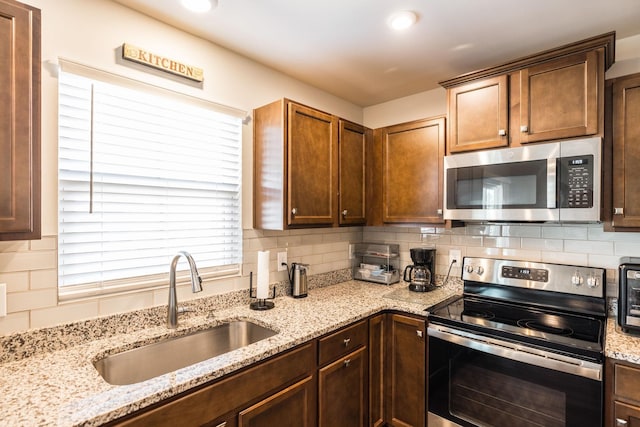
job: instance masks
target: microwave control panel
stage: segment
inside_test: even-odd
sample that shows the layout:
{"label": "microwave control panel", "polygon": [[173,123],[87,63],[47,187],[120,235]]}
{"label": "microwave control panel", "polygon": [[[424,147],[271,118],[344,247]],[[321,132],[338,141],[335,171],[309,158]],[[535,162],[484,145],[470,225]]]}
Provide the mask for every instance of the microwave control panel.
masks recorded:
{"label": "microwave control panel", "polygon": [[559,172],[561,177],[560,182],[560,207],[565,208],[591,208],[593,205],[593,179],[594,175],[593,168],[594,160],[592,155],[585,156],[563,157],[559,160],[560,164]]}

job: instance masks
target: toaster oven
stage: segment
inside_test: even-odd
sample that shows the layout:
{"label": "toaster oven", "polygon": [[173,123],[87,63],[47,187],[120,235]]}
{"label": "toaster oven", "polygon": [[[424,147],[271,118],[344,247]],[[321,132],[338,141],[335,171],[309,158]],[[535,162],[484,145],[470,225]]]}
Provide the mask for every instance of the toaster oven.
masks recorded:
{"label": "toaster oven", "polygon": [[621,264],[619,267],[619,281],[618,312],[617,321],[622,330],[626,332],[635,331],[640,333],[640,257],[626,257],[621,259]]}

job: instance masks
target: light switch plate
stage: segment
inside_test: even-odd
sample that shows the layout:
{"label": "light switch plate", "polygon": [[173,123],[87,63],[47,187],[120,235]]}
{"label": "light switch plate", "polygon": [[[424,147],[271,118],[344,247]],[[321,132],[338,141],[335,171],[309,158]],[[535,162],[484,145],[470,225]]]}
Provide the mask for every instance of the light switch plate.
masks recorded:
{"label": "light switch plate", "polygon": [[5,283],[0,283],[0,317],[5,317],[7,314],[7,288]]}

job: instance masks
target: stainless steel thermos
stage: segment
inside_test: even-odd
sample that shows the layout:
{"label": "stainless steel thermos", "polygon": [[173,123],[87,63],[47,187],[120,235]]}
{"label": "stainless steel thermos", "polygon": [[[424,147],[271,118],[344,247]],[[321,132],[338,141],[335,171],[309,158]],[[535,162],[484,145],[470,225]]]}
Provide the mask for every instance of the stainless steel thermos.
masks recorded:
{"label": "stainless steel thermos", "polygon": [[289,275],[290,282],[292,290],[292,296],[295,298],[302,298],[307,296],[308,291],[307,270],[309,266],[308,264],[296,263],[291,263],[291,269]]}

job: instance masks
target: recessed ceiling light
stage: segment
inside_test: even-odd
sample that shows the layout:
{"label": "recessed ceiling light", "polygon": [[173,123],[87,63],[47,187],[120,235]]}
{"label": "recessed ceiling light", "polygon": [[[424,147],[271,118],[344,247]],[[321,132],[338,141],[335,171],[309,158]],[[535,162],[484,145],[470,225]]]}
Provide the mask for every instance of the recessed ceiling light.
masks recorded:
{"label": "recessed ceiling light", "polygon": [[181,4],[187,9],[193,12],[200,13],[204,13],[217,6],[217,0],[181,0]]}
{"label": "recessed ceiling light", "polygon": [[393,29],[398,31],[406,29],[413,25],[417,20],[417,16],[415,12],[406,10],[397,12],[391,15],[388,20],[388,25]]}

